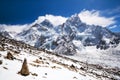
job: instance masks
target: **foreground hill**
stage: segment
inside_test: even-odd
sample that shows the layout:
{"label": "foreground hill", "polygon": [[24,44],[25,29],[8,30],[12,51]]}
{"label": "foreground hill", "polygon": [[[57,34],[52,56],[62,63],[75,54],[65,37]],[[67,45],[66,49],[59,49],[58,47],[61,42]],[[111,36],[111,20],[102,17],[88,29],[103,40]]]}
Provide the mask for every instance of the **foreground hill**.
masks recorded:
{"label": "foreground hill", "polygon": [[[58,80],[64,79],[73,80],[77,79],[75,80],[105,80],[120,79],[120,72],[119,74],[120,69],[118,68],[112,68],[106,67],[108,68],[103,67],[98,64],[99,65],[91,64],[86,63],[88,62],[83,62],[65,57],[65,56],[58,55],[45,50],[40,50],[24,43],[22,42],[11,39],[9,39],[1,35],[0,36],[0,62],[1,60],[0,69],[0,75],[1,73],[0,79],[10,79],[14,80],[18,79],[27,80],[25,79],[33,80],[37,79],[46,80],[51,80],[49,79],[56,80],[60,79]],[[27,60],[28,66],[30,73],[29,75],[25,77],[20,74],[19,73],[20,69],[21,69],[24,58],[28,59]],[[13,59],[14,60],[10,60],[6,57],[9,52],[14,56]]]}

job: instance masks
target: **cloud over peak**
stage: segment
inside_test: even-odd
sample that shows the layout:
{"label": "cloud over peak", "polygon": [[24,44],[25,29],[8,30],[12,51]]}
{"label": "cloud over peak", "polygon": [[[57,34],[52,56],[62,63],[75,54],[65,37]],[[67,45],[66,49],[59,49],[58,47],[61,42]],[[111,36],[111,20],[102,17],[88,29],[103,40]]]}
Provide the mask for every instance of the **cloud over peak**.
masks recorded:
{"label": "cloud over peak", "polygon": [[19,33],[28,28],[29,28],[29,25],[31,24],[18,25],[12,25],[0,24],[0,27],[3,27],[6,31],[10,32],[14,32]]}
{"label": "cloud over peak", "polygon": [[109,25],[115,24],[116,20],[115,22],[115,17],[108,17],[110,18],[106,17],[100,15],[100,11],[94,10],[88,11],[90,10],[84,10],[80,12],[79,15],[79,16],[82,21],[83,22],[90,25],[98,25],[104,27],[111,26]]}
{"label": "cloud over peak", "polygon": [[[95,10],[90,10],[92,11],[87,10],[83,10],[78,14],[82,22],[83,22],[90,25],[100,25],[98,26],[106,27],[112,25],[116,23],[115,18],[116,17],[106,17],[101,15],[100,12],[101,11]],[[35,23],[40,23],[44,20],[47,19],[55,26],[57,26],[65,22],[68,18],[66,17],[60,16],[56,16],[49,14],[44,15],[46,16],[39,16],[37,20],[36,19]]]}
{"label": "cloud over peak", "polygon": [[44,16],[39,16],[37,20],[36,19],[35,23],[40,23],[44,20],[47,19],[55,26],[57,26],[65,22],[67,19],[66,17],[59,16],[49,15],[51,14],[47,14]]}
{"label": "cloud over peak", "polygon": [[[111,26],[110,29],[116,28],[115,22],[116,24],[115,18],[117,17],[107,17],[103,16],[99,13],[101,13],[101,11],[95,10],[90,10],[92,11],[87,10],[83,10],[78,14],[82,22],[83,22],[90,25],[98,25],[104,27]],[[11,31],[18,32],[18,33],[25,29],[30,27],[32,25],[36,23],[40,23],[44,20],[47,19],[55,26],[57,26],[62,24],[69,18],[61,16],[56,16],[49,14],[44,15],[46,16],[39,16],[37,20],[34,20],[36,21],[30,24],[18,25],[8,25],[2,24],[4,25],[0,24],[0,26],[5,28],[7,31]]]}

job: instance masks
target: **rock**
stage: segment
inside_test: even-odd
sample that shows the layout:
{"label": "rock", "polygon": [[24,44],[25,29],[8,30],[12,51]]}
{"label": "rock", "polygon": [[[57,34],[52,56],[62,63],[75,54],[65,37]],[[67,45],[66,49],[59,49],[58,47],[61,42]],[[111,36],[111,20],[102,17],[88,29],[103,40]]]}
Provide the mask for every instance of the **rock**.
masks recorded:
{"label": "rock", "polygon": [[42,60],[42,57],[39,57],[40,60]]}
{"label": "rock", "polygon": [[12,60],[16,58],[11,54],[13,53],[8,52],[6,58],[10,60]]}
{"label": "rock", "polygon": [[2,56],[0,53],[0,58]]}
{"label": "rock", "polygon": [[44,62],[39,60],[40,59],[35,59],[37,60],[33,61],[34,63],[43,64],[44,64]]}
{"label": "rock", "polygon": [[86,70],[82,67],[79,69],[84,70]]}
{"label": "rock", "polygon": [[75,68],[75,66],[73,64],[69,67],[71,68]]}
{"label": "rock", "polygon": [[73,79],[78,79],[78,78],[74,76]]}
{"label": "rock", "polygon": [[19,73],[24,76],[28,76],[30,73],[28,68],[27,61],[25,58],[20,72]]}
{"label": "rock", "polygon": [[0,60],[0,66],[2,64],[2,60]]}
{"label": "rock", "polygon": [[47,73],[44,74],[47,75]]}
{"label": "rock", "polygon": [[34,76],[38,76],[38,74],[34,73],[30,73]]}
{"label": "rock", "polygon": [[4,48],[2,47],[0,47],[0,51],[4,51]]}
{"label": "rock", "polygon": [[6,67],[2,67],[7,70],[9,69]]}

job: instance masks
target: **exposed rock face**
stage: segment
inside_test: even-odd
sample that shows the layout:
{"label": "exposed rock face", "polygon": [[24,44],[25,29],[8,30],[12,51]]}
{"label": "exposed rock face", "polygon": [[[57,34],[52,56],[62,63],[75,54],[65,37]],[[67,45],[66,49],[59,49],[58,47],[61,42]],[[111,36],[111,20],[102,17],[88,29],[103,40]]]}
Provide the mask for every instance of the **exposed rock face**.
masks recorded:
{"label": "exposed rock face", "polygon": [[0,47],[0,51],[4,51],[4,49],[1,43],[0,44],[1,44]]}
{"label": "exposed rock face", "polygon": [[0,47],[0,51],[4,51],[4,48]]}
{"label": "exposed rock face", "polygon": [[11,54],[13,53],[8,52],[6,58],[10,60],[11,60],[15,59],[13,55]]}
{"label": "exposed rock face", "polygon": [[[61,36],[63,37],[59,40],[60,39],[57,40],[58,42],[57,41],[58,45],[54,50],[55,53],[60,54],[68,55],[72,55],[76,54],[76,49],[74,48],[76,48],[72,41],[71,41],[69,36]],[[61,41],[61,39],[62,39],[62,40]]]}
{"label": "exposed rock face", "polygon": [[0,65],[3,63],[1,59],[0,61]]}
{"label": "exposed rock face", "polygon": [[21,69],[20,74],[24,76],[28,76],[30,73],[28,68],[27,61],[25,58]]}

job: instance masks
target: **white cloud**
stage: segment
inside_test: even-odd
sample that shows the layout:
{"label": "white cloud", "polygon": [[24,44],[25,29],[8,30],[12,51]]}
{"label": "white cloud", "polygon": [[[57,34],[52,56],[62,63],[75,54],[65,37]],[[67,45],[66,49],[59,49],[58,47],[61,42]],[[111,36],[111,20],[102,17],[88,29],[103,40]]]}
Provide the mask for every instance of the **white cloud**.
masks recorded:
{"label": "white cloud", "polygon": [[109,29],[112,29],[117,27],[117,25],[112,25],[114,26],[109,27]]}
{"label": "white cloud", "polygon": [[21,25],[10,25],[2,24],[0,25],[2,28],[3,26],[5,30],[9,32],[14,32],[19,33],[23,31],[25,29],[29,28],[29,24]]}
{"label": "white cloud", "polygon": [[[79,15],[80,18],[82,22],[86,23],[90,25],[94,25],[92,24],[97,25],[99,25],[104,27],[112,25],[113,25],[115,26],[110,27],[110,29],[114,28],[117,26],[113,24],[115,24],[116,20],[115,22],[115,17],[110,17],[108,18],[100,15],[100,12],[95,10],[90,11],[88,10],[84,10],[80,12]],[[57,26],[65,22],[68,18],[67,17],[57,16],[51,15],[49,14],[48,16],[48,14],[44,16],[39,16],[37,20],[34,20],[36,21],[30,24],[18,25],[9,25],[3,24],[1,25],[0,23],[0,28],[1,26],[6,28],[4,29],[9,32],[14,32],[19,33],[25,29],[27,29],[32,25],[35,23],[40,23],[44,20],[47,19],[55,26]]]}
{"label": "white cloud", "polygon": [[[100,11],[96,10],[90,10],[92,11],[86,10],[81,11],[79,14],[78,14],[82,22],[83,22],[90,25],[98,25],[104,27],[105,27],[115,24],[116,20],[115,22],[115,17],[108,17],[102,16],[100,15]],[[67,20],[67,17],[60,16],[56,16],[49,14],[44,15],[46,16],[39,16],[38,19],[33,23],[40,23],[44,20],[47,19],[55,26],[57,26],[63,23]]]}
{"label": "white cloud", "polygon": [[115,23],[116,21],[115,22],[115,17],[110,17],[108,18],[100,15],[100,12],[95,10],[90,11],[88,10],[84,10],[79,13],[79,18],[80,16],[81,21],[87,24],[91,25],[95,24],[93,25],[98,25],[104,27],[110,26],[111,25]]}
{"label": "white cloud", "polygon": [[35,23],[40,23],[44,20],[47,19],[55,26],[57,26],[65,22],[67,18],[60,16],[48,15],[48,14],[44,16],[39,16],[37,20],[36,19]]}
{"label": "white cloud", "polygon": [[102,12],[112,15],[113,14],[117,14],[115,13],[119,14],[120,12],[120,6],[117,7],[112,9],[108,9]]}

